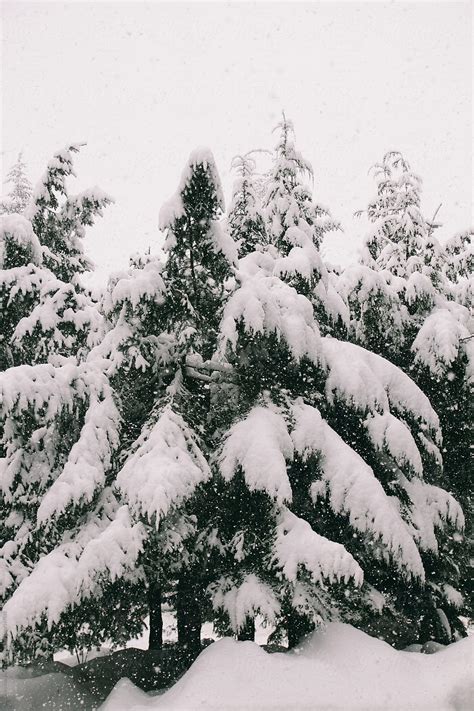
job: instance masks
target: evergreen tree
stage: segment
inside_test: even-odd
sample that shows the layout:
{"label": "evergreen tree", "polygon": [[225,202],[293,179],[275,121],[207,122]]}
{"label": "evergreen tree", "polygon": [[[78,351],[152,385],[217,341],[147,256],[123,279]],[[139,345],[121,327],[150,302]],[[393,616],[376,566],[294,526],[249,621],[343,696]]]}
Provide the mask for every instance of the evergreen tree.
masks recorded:
{"label": "evergreen tree", "polygon": [[[58,542],[63,532],[64,519],[56,525],[38,515],[45,496],[57,478],[61,479],[55,491],[61,490],[67,506],[72,504],[65,493],[77,477],[79,490],[90,472],[99,466],[104,444],[98,433],[98,420],[107,387],[105,378],[94,379],[94,373],[84,371],[81,361],[102,335],[103,319],[95,305],[75,280],[64,283],[47,267],[51,254],[38,221],[36,234],[31,222],[19,214],[1,217],[0,272],[0,297],[2,308],[1,336],[2,390],[0,425],[0,494],[2,563],[1,598],[6,601],[33,568]],[[52,648],[53,636],[47,633],[40,635],[27,635],[16,646],[16,652],[24,658]],[[63,220],[52,212],[48,221],[50,231],[62,229],[53,224]],[[105,426],[103,439],[114,441],[115,434]],[[37,200],[44,201],[37,193],[29,210],[35,212]],[[86,505],[93,499],[89,489],[85,498]],[[83,216],[80,212],[76,219],[80,227]],[[90,461],[87,452],[87,445],[91,445]],[[114,410],[109,395],[108,408]],[[65,481],[60,475],[68,471]]]}
{"label": "evergreen tree", "polygon": [[17,161],[8,173],[6,183],[10,183],[12,186],[8,196],[0,201],[0,214],[21,214],[29,204],[32,193],[32,186],[25,172],[26,165],[23,160],[23,156],[21,152],[18,156]]}
{"label": "evergreen tree", "polygon": [[[368,206],[367,214],[374,227],[366,242],[363,257],[364,266],[349,268],[340,279],[340,292],[346,299],[351,311],[351,336],[361,345],[371,347],[398,365],[414,379],[428,396],[439,414],[443,440],[444,467],[432,467],[426,470],[428,480],[453,492],[462,504],[469,522],[472,515],[469,480],[469,377],[470,345],[465,339],[472,329],[469,311],[454,300],[456,289],[450,284],[447,255],[454,246],[444,251],[433,235],[435,225],[424,218],[420,209],[421,181],[399,153],[390,152],[376,168],[377,194]],[[425,637],[433,636],[446,643],[463,630],[458,618],[461,596],[454,590],[462,584],[465,568],[460,534],[451,531],[434,555],[424,555],[428,581],[423,595],[415,603],[406,596],[405,607],[418,607],[419,619],[423,620]]]}
{"label": "evergreen tree", "polygon": [[[288,141],[289,127],[284,121],[266,204],[272,243],[265,252],[248,253],[240,262],[236,276],[239,288],[228,298],[221,327],[220,358],[233,369],[224,389],[230,421],[218,461],[223,482],[218,537],[223,556],[223,575],[212,588],[214,606],[225,611],[233,631],[250,629],[249,620],[258,612],[285,625],[291,645],[314,623],[337,615],[363,626],[375,610],[394,608],[399,616],[401,604],[392,594],[394,578],[399,589],[410,579],[420,592],[426,575],[422,561],[423,551],[436,551],[444,528],[463,526],[462,512],[450,494],[422,480],[424,472],[439,468],[439,421],[426,398],[408,377],[382,358],[356,346],[319,335],[318,321],[322,303],[313,297],[319,283],[325,284],[326,271],[317,251],[319,240],[309,191],[301,185],[301,172],[309,167]],[[352,579],[359,586],[366,577],[361,592],[345,596],[343,584]],[[404,643],[415,640],[420,632],[420,621],[415,618]]]}
{"label": "evergreen tree", "polygon": [[[105,322],[99,339],[46,361],[10,368],[0,375],[0,400],[5,429],[1,480],[12,534],[3,546],[3,632],[15,647],[47,630],[50,649],[82,633],[85,619],[92,625],[90,639],[102,639],[106,629],[116,642],[139,628],[148,609],[151,649],[161,646],[161,596],[175,599],[179,642],[188,660],[199,652],[201,623],[205,617],[242,638],[251,638],[257,613],[286,633],[291,646],[319,621],[340,618],[367,628],[374,615],[407,628],[400,647],[428,633],[441,599],[459,605],[449,548],[463,526],[463,513],[454,498],[442,488],[440,422],[427,397],[405,372],[368,348],[333,337],[354,323],[319,254],[320,242],[333,223],[327,210],[315,204],[304,180],[310,168],[293,144],[291,125],[284,118],[264,205],[268,243],[263,246],[247,228],[255,203],[243,203],[231,238],[222,222],[223,196],[212,154],[204,149],[192,152],[175,195],[160,211],[160,226],[166,233],[164,262],[150,256],[133,261],[128,270],[111,278],[102,306]],[[80,243],[81,228],[100,208],[100,198],[83,214],[79,208],[88,202],[66,198],[64,182],[72,167],[64,151],[49,168],[31,215],[45,257],[60,277],[87,267]],[[61,195],[79,210],[58,205]],[[410,313],[398,290],[395,302]],[[25,247],[36,252],[32,238]]]}
{"label": "evergreen tree", "polygon": [[[110,326],[101,343],[88,354],[84,367],[106,391],[101,397],[98,383],[95,390],[108,413],[103,412],[100,459],[74,479],[67,464],[43,494],[36,520],[61,532],[5,604],[7,627],[12,634],[41,621],[45,614],[49,622],[67,623],[67,617],[90,598],[99,600],[107,587],[122,581],[133,588],[135,597],[128,600],[131,623],[137,624],[137,615],[148,603],[151,625],[150,646],[160,647],[160,596],[177,588],[178,640],[191,659],[200,649],[200,622],[204,577],[200,571],[206,560],[202,543],[206,522],[205,499],[198,493],[211,474],[204,452],[209,415],[208,378],[194,370],[213,349],[227,281],[237,250],[218,222],[221,205],[221,191],[211,153],[202,150],[192,154],[175,198],[162,209],[161,225],[168,230],[166,263],[164,267],[152,258],[112,280],[103,305]],[[68,581],[60,603],[47,578],[63,554],[68,558]],[[42,587],[42,603],[31,592],[32,586]],[[103,521],[104,498],[107,520]],[[53,449],[59,444],[51,438]],[[91,446],[89,456],[98,449]]]}
{"label": "evergreen tree", "polygon": [[474,230],[472,229],[459,233],[448,240],[445,246],[445,263],[444,267],[445,273],[451,287],[450,297],[470,309],[474,307],[474,298],[472,280],[472,275],[474,271],[474,250],[473,243]]}

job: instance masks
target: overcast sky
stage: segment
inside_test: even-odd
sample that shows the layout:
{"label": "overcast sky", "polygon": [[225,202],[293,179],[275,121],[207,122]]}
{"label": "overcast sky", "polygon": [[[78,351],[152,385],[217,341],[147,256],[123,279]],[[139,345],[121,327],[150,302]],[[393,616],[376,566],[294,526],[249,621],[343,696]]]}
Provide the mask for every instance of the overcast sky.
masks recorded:
{"label": "overcast sky", "polygon": [[36,181],[53,152],[69,142],[88,141],[76,163],[78,179],[70,185],[74,191],[97,184],[117,200],[86,239],[86,248],[99,267],[98,276],[126,265],[129,253],[160,245],[157,221],[160,204],[173,192],[189,152],[197,145],[208,145],[214,153],[228,198],[232,182],[231,157],[254,147],[272,148],[276,137],[271,132],[283,109],[294,121],[298,147],[315,167],[315,195],[343,224],[345,232],[326,243],[327,257],[343,264],[353,258],[366,226],[351,215],[366,205],[374,190],[366,170],[389,149],[400,149],[424,180],[423,208],[429,218],[442,201],[439,217],[445,224],[438,234],[441,239],[472,224],[472,106],[471,2],[322,2],[302,3],[18,2],[3,2],[2,178],[22,148],[32,182]]}

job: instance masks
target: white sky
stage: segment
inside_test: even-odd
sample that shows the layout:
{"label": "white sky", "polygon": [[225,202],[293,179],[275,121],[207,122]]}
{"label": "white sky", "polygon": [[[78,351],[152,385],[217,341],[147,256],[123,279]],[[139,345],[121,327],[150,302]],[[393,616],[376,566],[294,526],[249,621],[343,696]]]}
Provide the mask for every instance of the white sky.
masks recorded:
{"label": "white sky", "polygon": [[34,183],[54,151],[67,143],[86,140],[88,144],[76,161],[77,180],[70,187],[74,191],[97,184],[117,199],[86,239],[86,248],[99,267],[97,277],[127,264],[129,253],[160,245],[157,220],[160,205],[174,190],[188,153],[199,144],[212,148],[228,197],[232,182],[229,166],[233,155],[256,147],[272,148],[276,139],[271,132],[283,109],[294,120],[298,147],[314,165],[316,198],[330,207],[334,216],[342,221],[346,233],[332,237],[325,250],[330,260],[344,263],[353,258],[366,225],[352,216],[373,195],[373,184],[366,170],[389,149],[401,150],[424,180],[424,209],[429,218],[442,201],[439,217],[444,223],[441,239],[472,224],[472,112],[471,2],[323,2],[299,3],[19,2],[3,2],[2,153],[2,178],[22,148]]}

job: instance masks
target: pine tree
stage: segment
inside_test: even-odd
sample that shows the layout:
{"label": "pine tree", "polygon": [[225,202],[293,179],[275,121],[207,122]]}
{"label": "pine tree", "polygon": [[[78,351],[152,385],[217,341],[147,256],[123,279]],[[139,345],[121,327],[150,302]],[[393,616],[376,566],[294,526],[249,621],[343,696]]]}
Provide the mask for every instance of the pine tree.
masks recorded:
{"label": "pine tree", "polygon": [[[409,378],[382,358],[351,344],[320,335],[310,302],[296,290],[273,276],[271,268],[247,276],[241,275],[240,287],[230,298],[224,310],[222,351],[232,368],[238,394],[232,398],[234,421],[225,437],[219,461],[222,478],[234,486],[229,502],[223,499],[219,541],[228,550],[227,572],[214,590],[214,604],[225,609],[235,630],[246,622],[242,609],[250,616],[258,611],[271,619],[280,618],[289,628],[292,643],[298,638],[298,630],[307,629],[301,618],[314,622],[338,615],[357,623],[362,608],[374,599],[385,600],[383,583],[394,577],[400,582],[414,577],[421,584],[425,575],[420,552],[423,547],[437,547],[435,526],[442,527],[445,520],[462,526],[462,512],[449,494],[422,481],[423,460],[430,462],[439,440],[438,420],[426,398]],[[360,597],[353,592],[353,606],[336,584],[351,580],[360,585],[364,574],[367,580]],[[388,469],[400,462],[404,469],[395,480],[383,477],[377,461],[384,454]],[[423,521],[423,530],[418,533],[414,523]],[[399,501],[399,509],[391,504],[395,496]],[[259,525],[255,536],[255,517]]]}
{"label": "pine tree", "polygon": [[[43,494],[36,519],[57,535],[46,554],[42,555],[5,606],[9,633],[16,634],[22,627],[41,624],[43,616],[63,629],[75,609],[82,609],[89,599],[99,600],[108,588],[121,583],[134,590],[134,598],[122,597],[129,605],[130,623],[135,625],[148,604],[151,624],[150,646],[160,647],[160,596],[176,591],[179,641],[189,659],[200,650],[200,622],[206,557],[203,544],[207,522],[206,501],[200,490],[212,474],[205,455],[209,412],[208,377],[197,371],[213,350],[226,286],[236,254],[235,247],[218,222],[221,208],[221,191],[211,153],[202,150],[192,154],[175,198],[162,209],[161,225],[168,230],[166,264],[150,257],[112,280],[103,304],[109,327],[100,344],[94,347],[83,364],[84,372],[95,379],[94,394],[106,411],[91,419],[90,426],[100,426],[100,450],[89,442],[88,459],[97,451],[97,459],[78,477],[67,463]],[[60,602],[46,577],[66,555],[68,579]],[[86,430],[92,402],[85,404],[85,423],[76,448]],[[52,432],[49,438],[53,450],[59,445]],[[41,601],[30,590],[42,587]],[[87,389],[82,381],[80,391],[87,400]]]}
{"label": "pine tree", "polygon": [[[223,481],[220,491],[221,515],[216,531],[223,556],[221,578],[211,586],[214,608],[224,611],[232,630],[249,630],[251,618],[258,612],[286,627],[291,645],[313,624],[336,615],[363,626],[375,610],[394,607],[400,616],[400,604],[391,594],[394,577],[401,587],[409,579],[421,591],[426,577],[421,555],[424,550],[436,551],[444,527],[462,527],[463,519],[459,506],[448,493],[422,480],[424,472],[439,467],[439,422],[426,397],[405,374],[382,358],[362,348],[320,334],[317,321],[322,303],[313,297],[319,283],[325,284],[325,268],[317,252],[318,236],[310,211],[311,195],[301,184],[301,172],[309,167],[288,141],[289,127],[285,120],[266,203],[272,245],[263,252],[248,253],[240,262],[236,276],[239,287],[228,299],[221,324],[220,355],[223,364],[233,367],[225,389],[229,422],[217,462]],[[419,619],[407,636],[407,643],[419,634]],[[351,579],[356,586],[347,598],[344,587]]]}
{"label": "pine tree", "polygon": [[0,205],[0,214],[22,214],[30,201],[32,193],[32,185],[28,179],[25,171],[26,165],[23,160],[23,156],[21,152],[18,156],[17,161],[8,173],[6,182],[11,184],[12,187],[7,197],[1,200]]}
{"label": "pine tree", "polygon": [[[333,223],[327,210],[315,205],[304,181],[309,168],[294,146],[290,124],[284,119],[264,206],[268,244],[253,242],[253,232],[227,234],[222,218],[223,196],[212,154],[203,148],[191,154],[177,191],[160,213],[160,226],[166,231],[165,258],[134,259],[128,270],[111,278],[102,306],[105,321],[100,339],[46,362],[10,368],[0,375],[0,400],[6,428],[2,483],[12,515],[7,524],[16,532],[3,548],[3,631],[16,646],[46,632],[49,648],[84,634],[83,621],[91,623],[90,639],[100,640],[107,629],[116,642],[139,628],[148,610],[151,648],[161,647],[161,597],[175,600],[179,643],[188,661],[200,651],[200,622],[209,617],[224,631],[251,639],[257,613],[288,634],[290,646],[319,621],[340,618],[366,628],[374,615],[407,628],[399,647],[423,635],[442,596],[455,607],[459,602],[451,571],[440,570],[456,559],[440,553],[462,530],[463,514],[455,499],[441,487],[440,422],[427,397],[404,371],[367,348],[333,337],[344,327],[352,327],[346,305],[335,289],[335,273],[329,274],[319,254],[320,241]],[[71,230],[57,201],[71,167],[63,152],[49,171],[32,217],[49,262],[64,274],[87,266],[80,248],[81,216]],[[417,610],[416,594],[422,599],[424,621]],[[57,215],[54,225],[41,201]],[[249,224],[243,211],[240,225]],[[243,257],[237,262],[237,242]]]}
{"label": "pine tree", "polygon": [[39,302],[41,289],[49,277],[48,272],[42,268],[42,253],[41,246],[28,221],[19,215],[1,216],[0,229],[0,303],[1,317],[0,340],[0,370],[4,370],[17,362],[17,355],[14,343],[15,330],[22,319],[30,315]]}
{"label": "pine tree", "polygon": [[[6,215],[1,218],[0,264],[1,268],[0,293],[2,312],[0,358],[3,368],[14,365],[44,363],[53,354],[68,356],[87,352],[101,336],[102,318],[95,305],[77,279],[76,267],[81,271],[90,266],[77,235],[84,235],[84,226],[90,224],[112,200],[97,188],[86,191],[78,196],[68,196],[64,178],[73,174],[71,150],[59,151],[49,165],[45,175],[38,185],[25,214],[31,215],[31,222],[26,216]],[[57,252],[52,251],[52,235],[58,235],[55,241]],[[63,205],[59,205],[59,195],[64,197]]]}
{"label": "pine tree", "polygon": [[[103,439],[98,432],[100,413],[108,407],[111,414],[114,410],[106,379],[86,369],[81,361],[102,335],[103,319],[95,305],[75,280],[65,283],[55,276],[45,262],[51,263],[51,252],[45,244],[41,222],[37,221],[37,233],[25,216],[9,215],[1,218],[0,296],[2,305],[2,391],[0,423],[1,438],[0,479],[0,504],[2,516],[2,565],[1,598],[7,601],[36,564],[66,535],[63,518],[57,525],[39,515],[44,499],[57,477],[60,483],[53,490],[62,492],[58,499],[61,510],[61,497],[65,499],[64,508],[72,507],[74,480],[77,476],[78,491],[85,487],[85,504],[94,499],[87,476],[100,473],[101,453],[108,451],[103,442],[114,442],[117,436],[105,421]],[[26,657],[51,649],[54,635],[46,633],[41,636],[29,635],[16,645],[16,653]],[[50,231],[62,229],[63,219],[51,211],[48,223]],[[37,193],[29,210],[33,213],[38,206],[36,201],[45,202]],[[83,215],[78,214],[77,222],[80,227]],[[81,493],[74,503],[81,503]],[[65,265],[67,256],[64,252],[62,259]],[[100,404],[109,397],[107,405]]]}
{"label": "pine tree", "polygon": [[[363,261],[366,265],[350,268],[340,279],[340,292],[347,299],[351,312],[351,334],[357,343],[374,349],[398,365],[414,379],[428,396],[439,414],[443,440],[444,467],[432,467],[426,470],[427,480],[453,492],[462,504],[469,522],[472,508],[469,496],[469,452],[468,418],[469,398],[468,365],[470,357],[468,342],[464,340],[471,330],[469,312],[453,298],[456,290],[450,282],[447,255],[434,236],[435,223],[424,218],[420,209],[421,179],[412,172],[408,163],[399,153],[390,152],[376,168],[377,195],[369,204],[367,214],[374,227],[366,242]],[[423,597],[418,600],[419,619],[424,618],[424,634],[446,642],[463,631],[458,618],[461,597],[456,591],[464,575],[458,570],[465,567],[459,533],[450,532],[434,556],[426,554],[424,559],[428,580]],[[408,597],[404,607],[414,604]]]}

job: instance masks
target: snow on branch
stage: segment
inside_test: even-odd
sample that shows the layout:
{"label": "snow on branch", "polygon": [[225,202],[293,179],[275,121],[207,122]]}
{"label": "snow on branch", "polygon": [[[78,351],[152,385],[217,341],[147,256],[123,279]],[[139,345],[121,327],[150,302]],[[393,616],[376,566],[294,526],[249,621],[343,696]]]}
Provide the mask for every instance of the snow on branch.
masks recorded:
{"label": "snow on branch", "polygon": [[0,621],[0,638],[13,638],[22,629],[39,623],[43,615],[46,615],[49,630],[59,619],[61,614],[75,598],[74,591],[74,581],[77,562],[74,556],[68,555],[70,546],[59,546],[46,556],[42,557],[27,577],[22,581],[9,600],[4,604]]}
{"label": "snow on branch", "polygon": [[221,253],[230,265],[237,265],[238,259],[238,252],[236,244],[232,238],[225,229],[221,221],[213,220],[210,225],[209,234],[214,252],[217,254]]}
{"label": "snow on branch", "polygon": [[157,524],[169,513],[171,509],[192,495],[198,485],[202,484],[210,478],[211,474],[208,464],[200,449],[197,436],[178,413],[173,411],[171,406],[167,405],[160,412],[156,422],[145,427],[135,445],[134,450],[117,476],[117,485],[133,510]]}
{"label": "snow on branch", "polygon": [[413,529],[413,535],[422,550],[438,553],[438,543],[435,529],[444,529],[448,524],[461,531],[464,527],[465,521],[461,507],[451,494],[436,486],[427,483],[419,479],[408,480],[403,475],[400,479],[400,483],[407,493],[412,503],[410,516]]}
{"label": "snow on branch", "polygon": [[428,368],[435,377],[445,375],[459,355],[462,350],[466,352],[469,363],[469,375],[474,378],[474,345],[468,341],[472,328],[472,318],[467,308],[454,304],[450,305],[446,304],[446,308],[435,309],[424,321],[414,341],[411,349],[415,356],[415,362]]}
{"label": "snow on branch", "polygon": [[104,299],[104,309],[108,314],[116,307],[128,302],[133,308],[137,308],[142,300],[149,300],[159,305],[164,304],[166,289],[162,276],[162,265],[156,260],[151,260],[141,269],[132,269],[124,276],[118,279],[115,283],[111,283]]}
{"label": "snow on branch", "polygon": [[243,471],[245,481],[250,491],[263,491],[280,503],[291,501],[292,494],[285,461],[293,459],[293,445],[284,420],[281,415],[265,407],[254,407],[245,419],[233,425],[227,433],[219,460],[220,471],[227,482],[231,480],[239,468]]}
{"label": "snow on branch", "polygon": [[80,373],[79,367],[72,360],[59,367],[55,367],[50,364],[44,364],[32,366],[24,365],[10,368],[0,374],[0,413],[5,417],[19,415],[30,406],[36,413],[45,408],[44,420],[52,420],[64,407],[72,409],[75,393],[74,384]]}
{"label": "snow on branch", "polygon": [[244,627],[248,618],[253,618],[258,614],[262,615],[271,625],[280,611],[280,605],[272,589],[254,574],[247,574],[241,583],[236,582],[230,578],[221,578],[210,588],[212,603],[215,611],[221,609],[228,614],[232,630],[236,633]]}
{"label": "snow on branch", "polygon": [[386,411],[389,407],[389,403],[386,390],[383,383],[376,377],[365,355],[369,351],[365,351],[362,355],[357,352],[349,354],[345,346],[353,346],[332,338],[322,338],[322,347],[329,369],[325,387],[326,396],[329,402],[333,403],[335,399],[341,400],[350,406],[362,411]]}
{"label": "snow on branch", "polygon": [[42,259],[42,249],[39,241],[33,230],[31,222],[21,215],[14,214],[0,216],[0,269],[7,268],[6,262],[10,248],[13,244],[18,250],[19,246],[25,253],[27,261],[40,266]]}
{"label": "snow on branch", "polygon": [[124,505],[117,510],[114,518],[106,528],[97,536],[87,542],[79,558],[75,578],[76,591],[81,597],[86,596],[93,591],[96,578],[104,575],[112,582],[121,577],[128,571],[134,569],[146,535],[143,525],[139,523],[133,524],[128,506]]}
{"label": "snow on branch", "polygon": [[407,425],[394,416],[389,411],[382,414],[376,413],[368,417],[365,424],[371,439],[376,448],[380,450],[386,450],[391,455],[398,466],[402,469],[407,466],[413,470],[418,476],[423,476],[423,468],[421,456],[414,439]]}
{"label": "snow on branch", "polygon": [[281,570],[286,579],[292,582],[296,581],[299,569],[303,568],[310,574],[313,581],[321,584],[325,579],[331,583],[343,581],[347,583],[352,578],[357,586],[361,586],[363,581],[363,571],[350,553],[340,544],[332,541],[318,534],[313,530],[308,522],[298,517],[285,507],[283,509],[278,520],[276,538],[274,544],[274,562]]}
{"label": "snow on branch", "polygon": [[98,510],[93,511],[78,529],[75,538],[65,536],[66,540],[49,553],[40,558],[28,576],[24,578],[9,600],[4,605],[0,619],[0,637],[11,640],[24,628],[36,626],[45,615],[49,630],[57,622],[68,607],[76,605],[93,591],[95,582],[100,577],[105,577],[111,581],[134,569],[144,536],[143,525],[132,524],[127,506],[118,507],[106,490],[97,506],[103,509],[100,516]]}
{"label": "snow on branch", "polygon": [[242,325],[246,333],[268,335],[274,332],[278,339],[285,342],[297,362],[304,357],[319,365],[322,361],[321,348],[321,339],[318,327],[313,317],[313,308],[310,301],[276,277],[268,277],[258,274],[253,277],[244,279],[242,286],[233,293],[226,304],[221,324],[221,338],[220,351],[224,354],[228,345],[236,351],[238,344],[238,324]]}
{"label": "snow on branch", "polygon": [[99,187],[95,186],[87,189],[76,195],[68,197],[61,209],[61,219],[67,224],[74,228],[79,236],[83,236],[85,232],[81,229],[84,225],[93,226],[95,216],[103,216],[102,208],[114,203],[114,199]]}
{"label": "snow on branch", "polygon": [[37,354],[43,357],[48,357],[53,343],[56,352],[69,353],[77,346],[77,336],[83,333],[85,342],[90,346],[94,345],[103,326],[103,317],[97,308],[88,297],[75,289],[74,285],[65,283],[56,279],[52,276],[46,281],[39,295],[40,303],[32,309],[28,316],[23,317],[18,323],[13,334],[12,338],[20,347],[24,346],[29,336],[36,335],[38,339],[35,349]]}
{"label": "snow on branch", "polygon": [[278,277],[293,276],[299,276],[308,282],[310,282],[314,274],[323,275],[327,278],[327,273],[318,251],[314,245],[306,245],[302,246],[293,246],[290,250],[287,256],[283,256],[276,259],[273,274]]}
{"label": "snow on branch", "polygon": [[[416,420],[420,420],[423,427],[432,432],[436,441],[441,442],[439,419],[429,400],[413,381],[396,366],[380,356],[352,343],[341,341],[328,337],[322,339],[323,352],[329,366],[329,375],[326,385],[326,392],[329,399],[333,399],[333,392],[344,401],[363,410],[376,410],[383,412],[392,408],[399,414],[407,413]],[[352,364],[350,368],[346,368],[348,363]]]}
{"label": "snow on branch", "polygon": [[99,397],[94,393],[89,403],[79,438],[72,446],[66,463],[62,471],[41,500],[37,515],[38,524],[45,523],[50,519],[63,513],[70,504],[91,503],[97,491],[104,486],[107,472],[111,465],[113,452],[119,447],[119,428],[120,418],[110,389],[104,385]]}
{"label": "snow on branch", "polygon": [[294,428],[291,434],[296,452],[304,459],[316,454],[322,455],[321,467],[322,479],[313,483],[310,490],[315,503],[318,497],[328,497],[331,507],[335,513],[348,516],[349,522],[354,529],[363,533],[368,533],[381,541],[395,563],[401,570],[423,579],[424,575],[423,565],[416,545],[407,525],[369,466],[322,418],[318,410],[297,400],[293,406]]}

